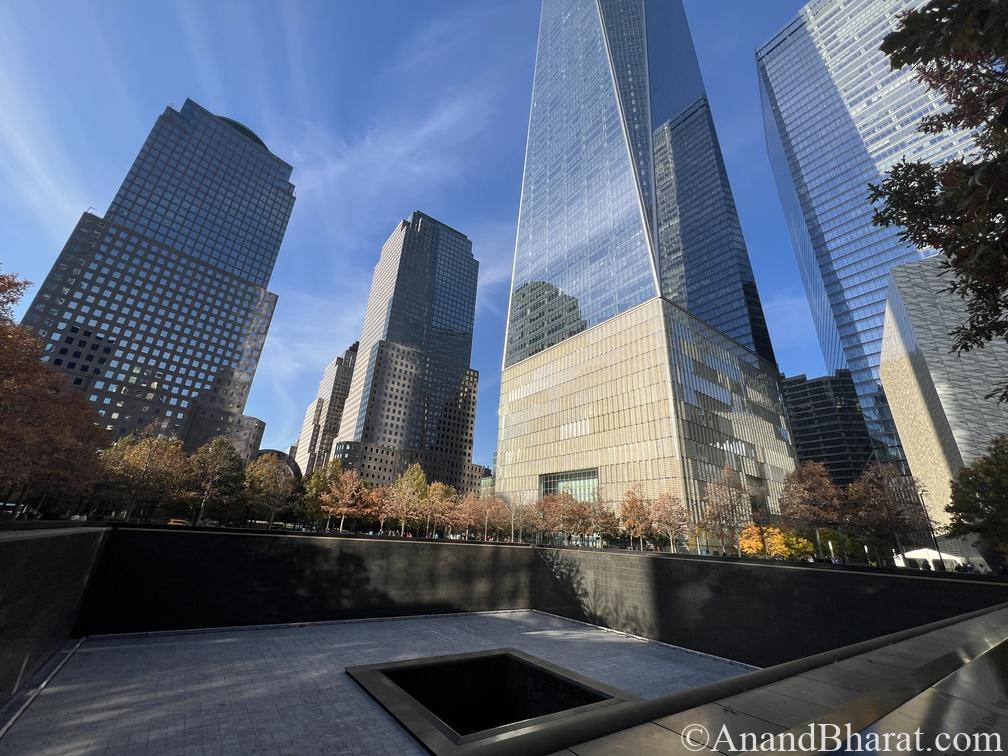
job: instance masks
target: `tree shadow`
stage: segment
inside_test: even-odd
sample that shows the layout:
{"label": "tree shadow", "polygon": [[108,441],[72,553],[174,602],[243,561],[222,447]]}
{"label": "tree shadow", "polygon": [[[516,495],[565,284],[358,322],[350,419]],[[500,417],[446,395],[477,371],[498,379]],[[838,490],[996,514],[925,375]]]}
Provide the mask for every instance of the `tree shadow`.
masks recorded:
{"label": "tree shadow", "polygon": [[[534,567],[532,608],[642,637],[654,638],[657,630],[650,616],[650,597],[638,586],[628,583],[620,584],[622,575],[617,560],[634,559],[633,555],[589,551],[536,548],[537,561]],[[585,562],[592,562],[586,569]],[[647,559],[641,555],[635,559]]]}

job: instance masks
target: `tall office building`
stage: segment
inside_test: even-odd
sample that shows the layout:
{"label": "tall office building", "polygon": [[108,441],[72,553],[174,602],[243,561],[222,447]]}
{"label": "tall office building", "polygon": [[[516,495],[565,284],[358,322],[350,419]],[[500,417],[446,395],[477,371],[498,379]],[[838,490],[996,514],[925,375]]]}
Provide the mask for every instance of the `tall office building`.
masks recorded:
{"label": "tall office building", "polygon": [[419,211],[400,223],[384,245],[376,265],[352,377],[333,454],[373,484],[388,485],[412,462],[420,463],[431,481],[438,480],[463,491],[476,491],[484,468],[471,464],[478,373],[469,367],[471,351],[478,268],[468,237]]}
{"label": "tall office building", "polygon": [[311,475],[317,465],[323,464],[331,458],[333,444],[338,433],[345,403],[349,391],[359,344],[355,342],[343,355],[334,359],[325,369],[316,398],[307,408],[299,437],[292,454],[305,477]]}
{"label": "tall office building", "polygon": [[803,375],[786,378],[780,382],[792,440],[798,463],[818,462],[826,467],[834,483],[839,486],[846,486],[858,478],[873,456],[873,446],[860,406],[850,371],[840,369],[833,375],[810,379]]}
{"label": "tall office building", "polygon": [[898,23],[899,13],[924,5],[924,0],[817,0],[806,5],[793,21],[756,53],[763,106],[767,148],[828,372],[844,367],[851,372],[870,431],[881,451],[898,459],[902,456],[898,437],[880,384],[879,361],[889,271],[896,265],[922,258],[924,253],[899,241],[897,229],[872,226],[867,184],[878,181],[900,159],[942,161],[970,148],[969,136],[920,134],[916,130],[919,119],[940,109],[943,103],[907,69],[892,72],[888,58],[878,49],[884,38]]}
{"label": "tall office building", "polygon": [[242,414],[277,299],[266,289],[294,202],[291,166],[276,157],[252,131],[235,121],[215,115],[188,99],[180,110],[168,107],[156,122],[104,217],[84,213],[22,321],[36,330],[46,345],[43,360],[67,373],[73,383],[89,397],[106,429],[121,437],[156,423],[162,431],[176,433],[190,450],[217,435],[230,436],[246,459],[258,448],[265,424]]}
{"label": "tall office building", "polygon": [[1008,433],[1008,406],[985,396],[1004,380],[1008,359],[1008,345],[1004,341],[987,344],[984,348],[958,354],[952,351],[950,332],[967,321],[968,313],[964,301],[946,292],[947,280],[941,277],[940,259],[935,257],[893,268],[887,301],[880,376],[903,444],[911,474],[924,485],[924,500],[936,528],[947,524],[949,518],[944,509],[951,497],[950,482],[962,468],[984,454],[995,435]]}
{"label": "tall office building", "polygon": [[775,503],[781,479],[793,464],[780,403],[773,354],[686,20],[679,0],[553,0],[542,7],[501,388],[496,492],[526,502],[559,490],[615,504],[633,484],[652,496],[664,490],[679,495],[699,512],[705,482],[717,477],[725,463],[738,470],[754,496]]}

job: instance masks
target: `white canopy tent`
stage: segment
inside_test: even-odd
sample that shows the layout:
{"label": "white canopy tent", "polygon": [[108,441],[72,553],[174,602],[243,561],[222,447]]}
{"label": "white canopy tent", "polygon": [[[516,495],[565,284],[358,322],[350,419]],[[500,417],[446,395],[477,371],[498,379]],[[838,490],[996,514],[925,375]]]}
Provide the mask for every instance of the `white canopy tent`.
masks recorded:
{"label": "white canopy tent", "polygon": [[946,569],[952,569],[957,565],[962,565],[966,563],[965,558],[944,552],[940,552],[931,548],[920,548],[907,551],[901,555],[894,553],[895,564],[899,567],[919,567],[920,563],[924,561],[930,562],[931,566],[937,566],[939,562],[944,562]]}

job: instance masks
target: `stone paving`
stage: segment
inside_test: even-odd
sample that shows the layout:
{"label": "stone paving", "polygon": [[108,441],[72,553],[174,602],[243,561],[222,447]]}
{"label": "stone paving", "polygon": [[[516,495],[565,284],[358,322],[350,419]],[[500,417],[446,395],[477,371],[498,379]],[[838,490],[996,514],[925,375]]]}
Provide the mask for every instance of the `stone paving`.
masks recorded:
{"label": "stone paving", "polygon": [[747,666],[646,641],[532,611],[505,612],[120,637],[88,638],[0,741],[1,755],[140,754],[422,754],[427,752],[344,673],[346,666],[511,646],[647,699],[748,672]]}

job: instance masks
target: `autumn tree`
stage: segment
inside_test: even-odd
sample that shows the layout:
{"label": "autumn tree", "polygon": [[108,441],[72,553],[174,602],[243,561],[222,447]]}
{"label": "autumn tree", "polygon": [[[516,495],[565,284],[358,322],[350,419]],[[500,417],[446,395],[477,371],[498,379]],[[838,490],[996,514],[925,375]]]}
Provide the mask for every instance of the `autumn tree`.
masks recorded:
{"label": "autumn tree", "polygon": [[519,542],[523,541],[525,531],[534,532],[537,524],[537,511],[535,506],[514,500],[504,500],[507,511],[507,523],[510,529],[510,542],[515,542],[516,533]]}
{"label": "autumn tree", "polygon": [[568,543],[573,535],[582,538],[588,535],[590,525],[589,508],[587,503],[580,501],[568,492],[561,492],[557,495],[557,529],[566,536]]}
{"label": "autumn tree", "polygon": [[725,465],[718,479],[707,482],[704,497],[704,511],[702,521],[705,530],[715,535],[721,543],[723,553],[728,543],[735,549],[737,554],[741,555],[738,540],[743,527],[752,523],[752,508],[749,495],[742,485],[737,474],[729,465]]}
{"label": "autumn tree", "polygon": [[820,556],[823,555],[819,531],[821,527],[838,525],[841,521],[841,493],[833,482],[826,467],[818,462],[811,461],[802,464],[785,476],[780,499],[781,518],[794,524],[809,528],[814,532]]}
{"label": "autumn tree", "polygon": [[561,517],[561,509],[562,505],[560,497],[556,494],[547,494],[537,501],[533,506],[531,527],[539,534],[554,534],[559,532]]}
{"label": "autumn tree", "polygon": [[421,466],[414,462],[399,476],[391,488],[390,495],[391,514],[400,524],[400,536],[405,536],[406,523],[416,516],[428,491],[428,484],[426,475]]}
{"label": "autumn tree", "polygon": [[269,514],[269,525],[272,526],[278,514],[289,507],[297,486],[293,473],[283,459],[276,454],[266,453],[255,458],[246,469],[246,489],[251,500],[266,509]]}
{"label": "autumn tree", "polygon": [[356,517],[363,513],[366,500],[367,486],[365,482],[356,470],[345,470],[341,468],[335,469],[330,469],[326,479],[328,483],[328,487],[322,490],[318,498],[322,511],[329,517],[340,517],[338,532],[343,533],[346,516]]}
{"label": "autumn tree", "polygon": [[1008,558],[1008,433],[995,437],[988,448],[987,453],[961,469],[952,484],[951,499],[946,509],[951,517],[950,534],[956,536],[975,534],[992,547]]}
{"label": "autumn tree", "polygon": [[477,495],[477,510],[483,530],[483,540],[487,541],[491,527],[496,530],[500,528],[509,517],[507,508],[502,500],[494,495],[481,497]]}
{"label": "autumn tree", "polygon": [[[917,130],[925,134],[971,133],[973,146],[966,155],[938,164],[904,159],[892,167],[879,185],[870,185],[870,201],[875,202],[874,223],[881,227],[899,227],[901,239],[922,249],[941,251],[941,265],[951,273],[947,278],[949,295],[962,297],[967,306],[968,320],[950,335],[950,345],[961,352],[1008,339],[1008,74],[1005,55],[1008,50],[1008,3],[994,1],[934,0],[902,15],[900,25],[885,38],[881,48],[889,57],[893,70],[912,66],[919,81],[932,90],[946,106],[921,119]],[[1008,402],[1008,380],[992,388],[991,395]]]}
{"label": "autumn tree", "polygon": [[760,529],[753,523],[742,528],[739,537],[738,546],[741,553],[750,556],[762,556],[772,558],[777,557],[782,558],[788,556],[788,551],[783,532],[778,527],[767,527]]}
{"label": "autumn tree", "polygon": [[200,446],[189,459],[188,492],[198,507],[194,523],[199,524],[203,519],[204,513],[208,505],[221,504],[231,500],[241,492],[244,484],[244,470],[242,461],[232,441],[225,437],[217,437]]}
{"label": "autumn tree", "polygon": [[375,486],[368,491],[366,497],[365,511],[368,517],[369,517],[378,523],[379,533],[383,532],[385,522],[393,516],[392,511],[392,495],[390,487],[384,486]]}
{"label": "autumn tree", "polygon": [[32,330],[18,325],[13,321],[13,308],[29,284],[15,275],[0,273],[0,444],[0,495],[9,495],[15,490],[35,493],[45,499],[51,496],[82,495],[89,492],[100,471],[97,462],[98,451],[112,442],[107,433],[96,426],[97,417],[84,395],[73,387],[61,371],[42,362],[43,346]]}
{"label": "autumn tree", "polygon": [[468,541],[471,529],[477,529],[482,527],[483,519],[483,509],[478,494],[474,492],[469,492],[458,501],[457,515],[456,513],[458,527],[464,530],[464,536]]}
{"label": "autumn tree", "polygon": [[854,523],[861,531],[878,540],[896,544],[898,553],[903,553],[902,539],[912,534],[927,531],[917,482],[904,474],[892,463],[870,463],[860,477],[847,488],[846,496],[854,512]]}
{"label": "autumn tree", "polygon": [[325,514],[327,518],[325,529],[328,532],[333,514],[327,513],[321,497],[339,487],[339,478],[343,471],[343,467],[340,459],[332,459],[322,464],[316,465],[312,472],[304,481],[304,498],[311,506],[316,507]]}
{"label": "autumn tree", "polygon": [[186,480],[190,473],[190,467],[181,442],[176,438],[159,434],[157,426],[153,424],[137,434],[121,438],[109,448],[102,452],[100,465],[102,489],[104,493],[123,502],[123,519],[149,519],[158,507],[170,507],[184,496]]}
{"label": "autumn tree", "polygon": [[650,514],[654,529],[668,539],[671,552],[676,552],[676,542],[688,540],[691,528],[691,522],[689,514],[681,499],[677,496],[667,493],[662,493],[655,501],[651,503]]}
{"label": "autumn tree", "polygon": [[451,486],[439,481],[434,481],[428,488],[427,495],[421,504],[421,512],[425,519],[425,537],[430,537],[432,533],[432,523],[435,534],[439,525],[443,527],[446,532],[456,525],[457,517],[455,510],[457,506],[457,494]]}
{"label": "autumn tree", "polygon": [[596,536],[603,541],[614,538],[618,535],[620,527],[619,520],[610,505],[596,499],[587,503],[588,529],[588,534]]}
{"label": "autumn tree", "polygon": [[528,506],[518,501],[516,497],[508,499],[500,499],[506,510],[505,518],[506,522],[506,527],[510,532],[509,540],[513,543],[517,532],[521,539],[523,520],[527,519]]}
{"label": "autumn tree", "polygon": [[632,544],[634,538],[639,540],[641,550],[643,551],[643,538],[651,533],[652,525],[650,503],[641,493],[638,487],[626,491],[621,505],[620,518],[623,530],[629,535]]}

